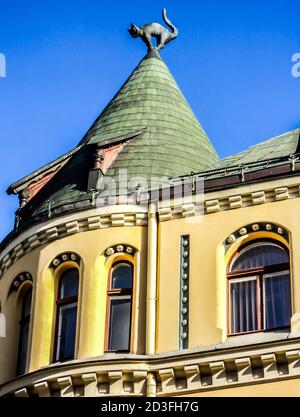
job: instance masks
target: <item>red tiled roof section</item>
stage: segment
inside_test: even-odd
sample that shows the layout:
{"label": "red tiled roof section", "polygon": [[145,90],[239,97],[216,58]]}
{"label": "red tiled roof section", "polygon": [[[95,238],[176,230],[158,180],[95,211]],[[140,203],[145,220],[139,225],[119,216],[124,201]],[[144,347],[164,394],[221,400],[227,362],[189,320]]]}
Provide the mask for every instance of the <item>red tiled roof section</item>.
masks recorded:
{"label": "red tiled roof section", "polygon": [[44,177],[37,181],[33,183],[28,186],[29,197],[28,201],[29,201],[46,185],[53,177],[56,173],[58,171],[56,171],[46,174]]}
{"label": "red tiled roof section", "polygon": [[102,170],[105,174],[118,155],[123,149],[126,144],[127,143],[120,143],[105,149],[104,158],[103,162],[102,163]]}

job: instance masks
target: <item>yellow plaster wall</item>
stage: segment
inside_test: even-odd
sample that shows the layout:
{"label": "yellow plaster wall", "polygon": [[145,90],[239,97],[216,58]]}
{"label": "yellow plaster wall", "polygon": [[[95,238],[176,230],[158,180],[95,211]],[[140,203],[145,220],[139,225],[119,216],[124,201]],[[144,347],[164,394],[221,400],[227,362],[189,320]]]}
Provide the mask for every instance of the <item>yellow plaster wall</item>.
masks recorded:
{"label": "yellow plaster wall", "polygon": [[[6,338],[0,338],[0,383],[10,378],[15,377],[17,365],[18,346],[19,334],[19,323],[21,316],[21,305],[19,297],[19,293],[22,291],[22,287],[11,293],[9,297],[8,296],[9,288],[16,277],[23,272],[28,272],[32,275],[33,281],[33,302],[31,311],[34,312],[34,301],[36,289],[36,282],[39,260],[39,250],[35,249],[29,256],[23,258],[21,262],[14,265],[8,270],[0,281],[0,299],[2,310],[6,317]],[[31,327],[29,337],[31,342],[32,325]],[[29,343],[29,353],[31,349],[31,343]]]}
{"label": "yellow plaster wall", "polygon": [[0,281],[0,300],[2,304],[2,309],[7,319],[7,337],[0,340],[0,383],[15,377],[18,346],[20,312],[16,307],[12,294],[7,301],[6,296],[9,287],[18,274],[25,271],[32,274],[34,281],[34,313],[31,321],[32,343],[29,353],[28,371],[33,371],[52,363],[55,327],[56,295],[58,277],[54,276],[49,267],[54,258],[65,252],[73,252],[81,256],[80,279],[76,350],[75,357],[80,358],[85,358],[98,356],[104,354],[104,340],[106,313],[107,274],[108,268],[103,252],[109,247],[118,244],[126,244],[134,247],[137,251],[133,261],[135,265],[135,287],[141,291],[133,296],[135,328],[132,346],[134,353],[144,353],[145,345],[145,316],[146,282],[147,232],[147,228],[139,227],[122,227],[97,230],[74,235],[61,239],[37,249],[21,258],[16,264],[11,267]]}
{"label": "yellow plaster wall", "polygon": [[[26,255],[10,268],[0,281],[0,300],[8,321],[7,331],[8,337],[0,340],[0,383],[14,377],[16,366],[19,312],[12,300],[13,296],[6,302],[6,295],[13,280],[19,273],[27,271],[32,274],[34,282],[34,314],[32,318],[31,330],[33,335],[28,370],[32,371],[48,365],[52,362],[56,296],[55,279],[49,269],[50,262],[58,255],[65,252],[75,252],[82,258],[76,349],[76,357],[81,358],[100,356],[104,351],[104,343],[106,308],[107,270],[105,259],[101,254],[109,247],[119,243],[127,244],[135,247],[138,251],[135,257],[135,295],[134,299],[132,353],[145,353],[146,299],[147,227],[119,227],[91,231],[73,235],[46,245]],[[297,255],[300,251],[300,199],[296,199],[223,212],[204,216],[200,221],[182,219],[160,223],[158,233],[157,329],[156,348],[158,353],[178,350],[179,308],[179,283],[180,237],[189,233],[191,248],[189,319],[190,324],[189,337],[189,347],[194,348],[217,344],[226,339],[226,267],[223,243],[226,238],[235,231],[248,224],[260,222],[269,222],[278,224],[289,230],[291,234],[290,244],[293,256],[291,260],[294,313],[300,313],[300,259]]]}
{"label": "yellow plaster wall", "polygon": [[294,313],[300,313],[300,257],[296,255],[300,252],[300,200],[296,199],[233,210],[203,216],[199,221],[184,219],[180,219],[161,223],[159,229],[159,243],[160,249],[158,271],[158,313],[157,352],[178,351],[179,304],[180,236],[185,235],[190,235],[191,256],[190,261],[190,291],[189,320],[190,326],[189,347],[193,348],[217,344],[225,340],[227,335],[226,316],[226,266],[223,242],[228,236],[240,228],[251,223],[264,222],[279,224],[291,232],[290,243],[292,254],[291,261],[292,273],[293,303]]}

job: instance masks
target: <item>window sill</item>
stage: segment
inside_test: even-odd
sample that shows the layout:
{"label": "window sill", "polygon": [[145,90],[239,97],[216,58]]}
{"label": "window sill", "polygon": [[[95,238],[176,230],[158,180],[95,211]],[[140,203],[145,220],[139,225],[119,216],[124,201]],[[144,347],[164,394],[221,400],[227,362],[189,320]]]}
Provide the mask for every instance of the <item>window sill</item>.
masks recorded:
{"label": "window sill", "polygon": [[245,334],[235,335],[228,335],[226,341],[222,345],[225,347],[232,347],[244,345],[247,345],[271,342],[277,340],[284,340],[288,339],[291,333],[291,328],[285,328],[271,331],[262,331],[249,333]]}
{"label": "window sill", "polygon": [[227,337],[230,338],[244,336],[248,336],[262,334],[268,334],[273,333],[271,334],[278,333],[289,333],[291,332],[291,328],[288,326],[284,327],[272,329],[264,330],[259,330],[248,332],[232,334],[228,334]]}

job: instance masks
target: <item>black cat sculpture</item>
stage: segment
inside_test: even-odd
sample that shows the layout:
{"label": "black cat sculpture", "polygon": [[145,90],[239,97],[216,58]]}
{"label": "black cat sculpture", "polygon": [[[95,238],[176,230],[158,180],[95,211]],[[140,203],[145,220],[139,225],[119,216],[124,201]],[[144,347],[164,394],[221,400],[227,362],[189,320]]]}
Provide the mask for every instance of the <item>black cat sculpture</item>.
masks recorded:
{"label": "black cat sculpture", "polygon": [[[132,37],[136,38],[140,37],[144,41],[147,46],[149,51],[163,49],[166,44],[178,37],[178,30],[170,21],[167,17],[165,7],[162,12],[163,19],[166,24],[171,28],[171,32],[161,25],[157,23],[148,24],[138,27],[132,23],[128,31]],[[152,43],[152,37],[155,37],[157,41],[157,45],[155,48]]]}

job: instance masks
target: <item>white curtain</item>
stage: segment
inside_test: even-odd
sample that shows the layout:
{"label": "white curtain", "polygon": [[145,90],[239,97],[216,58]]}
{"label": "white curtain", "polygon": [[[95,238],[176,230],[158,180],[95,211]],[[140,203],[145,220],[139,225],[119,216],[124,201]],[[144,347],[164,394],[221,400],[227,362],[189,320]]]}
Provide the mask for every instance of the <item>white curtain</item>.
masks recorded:
{"label": "white curtain", "polygon": [[233,334],[240,333],[244,333],[254,331],[258,329],[257,306],[257,282],[255,278],[251,280],[241,281],[234,282],[236,281],[231,282],[231,331]]}
{"label": "white curtain", "polygon": [[253,269],[254,268],[270,266],[278,265],[288,263],[289,261],[288,253],[281,247],[277,245],[273,244],[257,244],[248,248],[239,255],[235,260],[231,268],[231,272]]}

